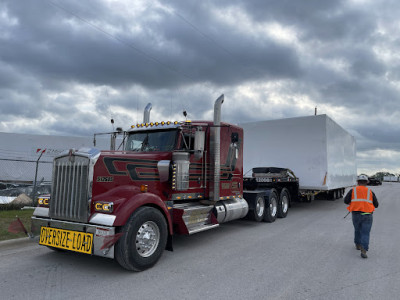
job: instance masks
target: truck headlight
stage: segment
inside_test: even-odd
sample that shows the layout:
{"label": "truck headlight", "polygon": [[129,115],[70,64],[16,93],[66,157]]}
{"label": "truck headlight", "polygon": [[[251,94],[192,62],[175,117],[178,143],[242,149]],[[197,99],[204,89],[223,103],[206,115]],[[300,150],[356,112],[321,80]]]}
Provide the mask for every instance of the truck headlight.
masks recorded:
{"label": "truck headlight", "polygon": [[114,204],[111,202],[96,202],[94,206],[96,212],[111,213],[113,212],[113,208]]}
{"label": "truck headlight", "polygon": [[38,200],[38,206],[43,207],[49,207],[50,198],[48,197],[39,197]]}

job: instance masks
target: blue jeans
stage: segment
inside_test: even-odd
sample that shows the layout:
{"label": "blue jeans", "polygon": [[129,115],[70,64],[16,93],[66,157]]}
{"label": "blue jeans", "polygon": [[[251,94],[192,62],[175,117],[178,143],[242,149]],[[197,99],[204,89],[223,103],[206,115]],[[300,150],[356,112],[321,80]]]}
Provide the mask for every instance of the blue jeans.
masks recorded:
{"label": "blue jeans", "polygon": [[372,214],[362,215],[363,214],[357,212],[353,212],[352,215],[352,219],[354,227],[355,233],[354,239],[354,243],[357,244],[361,245],[367,252],[369,248],[369,244],[370,232],[372,225],[373,221],[373,217]]}

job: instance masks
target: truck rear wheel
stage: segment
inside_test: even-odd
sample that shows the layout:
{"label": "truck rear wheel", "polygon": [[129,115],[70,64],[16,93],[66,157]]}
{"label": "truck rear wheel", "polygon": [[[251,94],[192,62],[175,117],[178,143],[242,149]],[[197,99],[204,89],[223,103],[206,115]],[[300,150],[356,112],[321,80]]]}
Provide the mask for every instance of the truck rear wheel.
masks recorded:
{"label": "truck rear wheel", "polygon": [[116,260],[125,269],[133,271],[143,271],[153,266],[160,258],[166,246],[168,233],[166,220],[160,211],[151,207],[141,207],[131,216],[126,224],[122,228],[123,235],[116,244],[115,255]]}
{"label": "truck rear wheel", "polygon": [[284,188],[283,188],[280,194],[278,205],[277,216],[280,218],[284,218],[287,216],[289,208],[290,200],[290,195],[288,189]]}
{"label": "truck rear wheel", "polygon": [[278,199],[277,192],[274,190],[272,190],[269,194],[267,199],[266,200],[266,209],[263,220],[265,222],[271,223],[275,221],[277,216],[277,206]]}
{"label": "truck rear wheel", "polygon": [[263,219],[265,212],[265,200],[262,194],[258,194],[254,200],[254,209],[250,209],[248,215],[249,218],[258,222],[259,222]]}

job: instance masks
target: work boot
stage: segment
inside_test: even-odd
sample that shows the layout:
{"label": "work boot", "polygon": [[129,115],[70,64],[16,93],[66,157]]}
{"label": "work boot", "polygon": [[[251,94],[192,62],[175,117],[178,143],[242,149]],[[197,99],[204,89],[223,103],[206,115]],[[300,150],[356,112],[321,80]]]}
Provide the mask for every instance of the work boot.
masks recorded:
{"label": "work boot", "polygon": [[367,251],[361,247],[361,257],[364,258],[368,258],[367,253]]}
{"label": "work boot", "polygon": [[361,250],[361,245],[360,244],[356,244],[355,246],[357,250]]}

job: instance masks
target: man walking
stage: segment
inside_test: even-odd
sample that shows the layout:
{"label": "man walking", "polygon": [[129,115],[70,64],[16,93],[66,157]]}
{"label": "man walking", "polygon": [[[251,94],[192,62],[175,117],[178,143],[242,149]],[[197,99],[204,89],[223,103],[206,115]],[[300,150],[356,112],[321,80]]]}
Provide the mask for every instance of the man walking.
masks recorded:
{"label": "man walking", "polygon": [[354,241],[357,250],[361,250],[361,258],[367,258],[367,252],[369,248],[369,240],[373,219],[373,212],[379,205],[378,201],[374,193],[367,187],[368,179],[367,175],[361,175],[357,177],[358,186],[350,190],[344,198],[344,203],[350,205],[346,208],[352,213],[352,219],[355,232]]}

